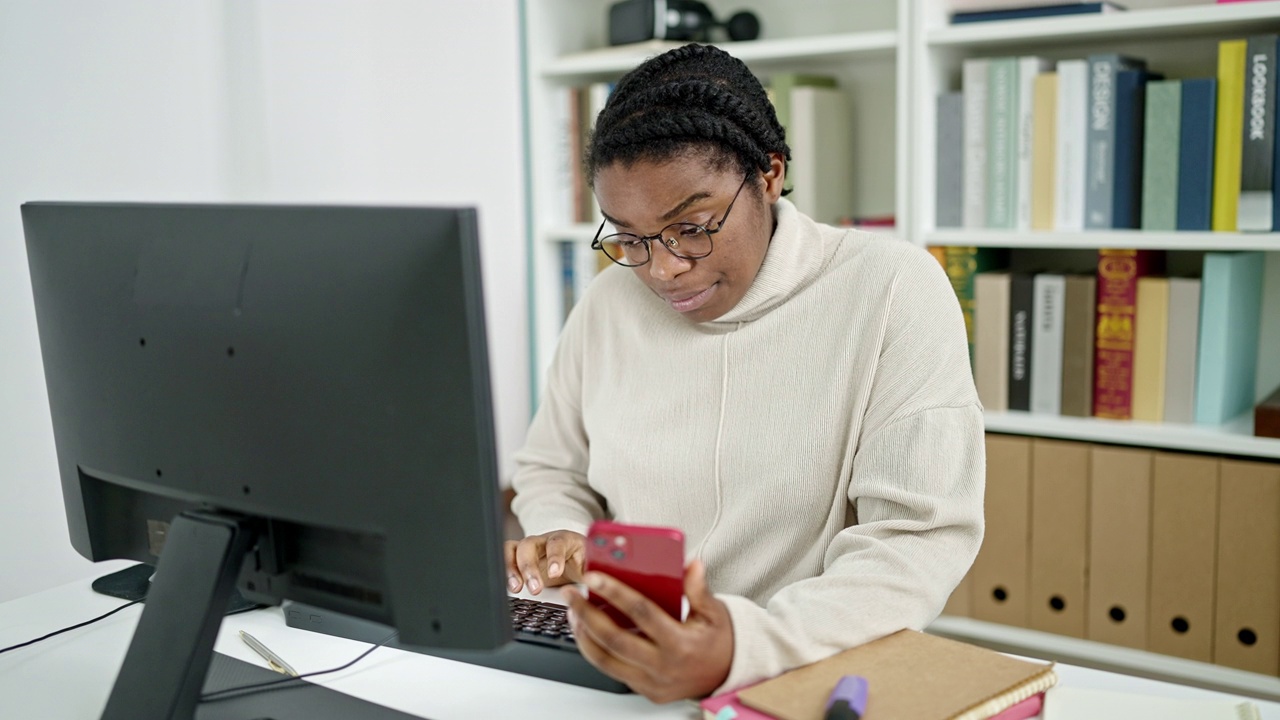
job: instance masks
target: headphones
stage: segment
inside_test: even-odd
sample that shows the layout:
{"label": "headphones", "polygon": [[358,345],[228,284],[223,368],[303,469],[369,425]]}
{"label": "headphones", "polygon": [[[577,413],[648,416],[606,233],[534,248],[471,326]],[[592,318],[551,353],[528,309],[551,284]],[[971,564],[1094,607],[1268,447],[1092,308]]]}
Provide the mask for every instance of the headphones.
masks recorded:
{"label": "headphones", "polygon": [[734,14],[725,22],[719,22],[706,4],[697,0],[624,0],[611,4],[609,14],[609,45],[621,45],[654,39],[705,42],[711,41],[711,30],[722,27],[730,40],[738,41],[758,39],[761,28],[758,16],[744,10]]}

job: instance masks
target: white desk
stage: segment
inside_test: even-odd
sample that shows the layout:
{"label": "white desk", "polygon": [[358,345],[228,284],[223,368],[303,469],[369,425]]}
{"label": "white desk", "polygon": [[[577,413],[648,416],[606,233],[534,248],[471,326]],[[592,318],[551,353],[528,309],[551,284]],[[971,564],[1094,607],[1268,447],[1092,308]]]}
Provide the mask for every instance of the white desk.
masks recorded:
{"label": "white desk", "polygon": [[[417,716],[439,720],[467,720],[492,717],[520,717],[535,720],[564,720],[568,718],[652,718],[698,720],[700,713],[691,701],[655,706],[640,696],[611,694],[382,647],[349,670],[315,679],[330,688]],[[5,717],[80,720],[99,717],[142,609],[137,605],[94,624],[0,656],[0,707]],[[256,636],[302,673],[339,666],[359,655],[368,645],[285,627],[280,609],[273,608],[225,618],[214,649],[258,666],[266,664],[236,636],[243,629]],[[0,647],[6,647],[88,619],[120,606],[121,601],[94,593],[86,580],[0,604]],[[1230,698],[1225,694],[1059,664],[1060,684],[1184,698]],[[1280,720],[1280,704],[1255,701],[1266,720]],[[100,565],[98,575],[126,567],[129,563],[111,562]]]}

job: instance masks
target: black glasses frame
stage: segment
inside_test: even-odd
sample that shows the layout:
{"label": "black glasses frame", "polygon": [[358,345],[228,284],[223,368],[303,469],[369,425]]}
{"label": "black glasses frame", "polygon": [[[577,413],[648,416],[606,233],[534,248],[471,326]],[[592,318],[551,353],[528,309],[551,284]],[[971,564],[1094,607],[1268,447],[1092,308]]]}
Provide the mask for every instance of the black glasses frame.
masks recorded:
{"label": "black glasses frame", "polygon": [[[652,241],[659,240],[662,247],[675,256],[683,259],[696,260],[709,256],[714,248],[713,235],[721,231],[736,201],[751,175],[746,175],[714,229],[694,223],[672,223],[663,228],[657,235],[641,236],[630,233],[614,233],[601,238],[601,234],[609,220],[603,220],[591,244],[591,249],[601,251],[614,263],[627,267],[641,267],[652,260]],[[665,236],[668,230],[678,226],[690,226],[705,234],[710,245],[706,253],[692,254],[678,251],[678,238],[668,240]],[[622,259],[613,256],[606,247],[606,242],[616,237],[623,237],[642,242],[646,250],[645,260],[638,262],[631,262],[623,255]]]}

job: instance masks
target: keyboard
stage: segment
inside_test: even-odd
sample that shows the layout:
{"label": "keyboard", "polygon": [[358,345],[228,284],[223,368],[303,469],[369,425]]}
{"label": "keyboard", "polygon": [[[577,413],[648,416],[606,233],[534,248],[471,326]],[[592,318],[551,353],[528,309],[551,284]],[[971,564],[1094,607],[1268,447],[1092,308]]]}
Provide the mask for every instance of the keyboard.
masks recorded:
{"label": "keyboard", "polygon": [[566,607],[558,604],[514,597],[509,597],[509,601],[514,639],[519,642],[525,642],[576,651],[576,643],[566,613]]}
{"label": "keyboard", "polygon": [[[626,685],[602,673],[579,653],[565,614],[566,606],[523,598],[509,597],[514,642],[492,652],[442,649],[399,644],[398,639],[386,643],[390,647],[614,693],[631,693]],[[375,644],[395,631],[383,624],[334,612],[297,602],[286,601],[283,607],[287,626]]]}

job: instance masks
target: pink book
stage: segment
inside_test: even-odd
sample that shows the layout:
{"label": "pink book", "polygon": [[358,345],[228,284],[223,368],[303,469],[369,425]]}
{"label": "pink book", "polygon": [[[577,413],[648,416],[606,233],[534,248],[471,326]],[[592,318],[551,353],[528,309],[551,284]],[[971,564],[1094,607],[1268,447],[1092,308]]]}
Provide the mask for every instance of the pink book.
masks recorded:
{"label": "pink book", "polygon": [[1016,704],[989,719],[992,720],[1027,720],[1039,715],[1043,707],[1044,693],[1041,692]]}

